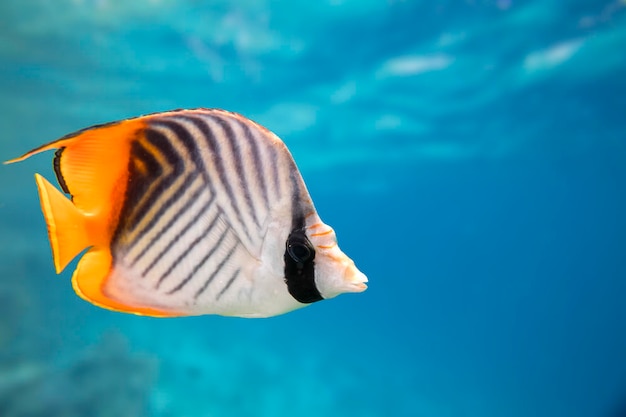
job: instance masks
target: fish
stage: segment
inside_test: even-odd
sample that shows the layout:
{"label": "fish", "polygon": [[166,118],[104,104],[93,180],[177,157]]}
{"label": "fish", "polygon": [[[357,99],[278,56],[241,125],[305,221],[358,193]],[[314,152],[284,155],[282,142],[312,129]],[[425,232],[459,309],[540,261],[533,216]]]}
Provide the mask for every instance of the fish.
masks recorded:
{"label": "fish", "polygon": [[120,312],[157,317],[195,316],[209,314],[253,318],[280,315],[344,293],[357,293],[366,290],[368,279],[339,248],[334,230],[320,219],[303,179],[290,152],[282,140],[268,129],[237,113],[219,109],[196,108],[160,112],[88,127],[41,146],[5,163],[17,163],[43,151],[54,150],[53,167],[61,191],[36,172],[35,178],[56,272],[60,274],[73,259],[81,255],[72,276],[72,287],[79,296],[96,306]]}

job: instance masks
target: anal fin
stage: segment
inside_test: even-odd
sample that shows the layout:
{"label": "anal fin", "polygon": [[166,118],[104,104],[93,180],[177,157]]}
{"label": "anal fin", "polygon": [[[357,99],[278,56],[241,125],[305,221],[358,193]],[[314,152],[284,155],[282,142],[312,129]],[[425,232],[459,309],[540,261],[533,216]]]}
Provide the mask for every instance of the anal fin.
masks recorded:
{"label": "anal fin", "polygon": [[116,300],[107,295],[105,290],[107,281],[113,272],[113,260],[109,248],[91,248],[80,260],[72,278],[72,284],[75,291],[80,297],[91,303],[100,307],[115,311],[140,315],[156,317],[176,317],[186,315],[183,313],[178,313],[171,311],[162,310],[152,307],[136,305],[122,301]]}

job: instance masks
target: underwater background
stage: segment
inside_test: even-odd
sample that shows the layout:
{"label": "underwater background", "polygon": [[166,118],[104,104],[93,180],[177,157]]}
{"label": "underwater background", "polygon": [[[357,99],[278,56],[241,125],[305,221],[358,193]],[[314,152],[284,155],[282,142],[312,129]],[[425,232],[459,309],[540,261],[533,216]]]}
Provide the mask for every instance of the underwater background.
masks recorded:
{"label": "underwater background", "polygon": [[239,112],[270,128],[288,143],[323,220],[335,228],[342,248],[369,278],[369,289],[362,294],[345,295],[272,319],[241,319],[212,316],[175,319],[137,317],[98,309],[75,295],[69,282],[75,263],[56,277],[32,174],[37,171],[52,180],[52,152],[0,169],[0,417],[414,416],[419,417],[524,416],[625,417],[626,408],[626,2],[622,0],[452,0],[442,1],[380,0],[3,0],[0,4],[0,160],[13,158],[36,146],[90,125],[175,108],[216,107]]}

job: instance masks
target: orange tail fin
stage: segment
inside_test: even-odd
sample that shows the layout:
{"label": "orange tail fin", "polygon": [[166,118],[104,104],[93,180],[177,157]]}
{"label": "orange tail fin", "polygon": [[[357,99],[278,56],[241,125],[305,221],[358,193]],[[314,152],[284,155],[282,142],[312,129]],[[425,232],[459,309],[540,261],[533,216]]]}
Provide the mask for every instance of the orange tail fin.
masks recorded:
{"label": "orange tail fin", "polygon": [[47,226],[49,239],[51,245],[53,258],[56,272],[60,273],[74,257],[90,245],[87,231],[85,215],[78,210],[71,201],[67,198],[49,182],[39,174],[35,174],[42,209]]}

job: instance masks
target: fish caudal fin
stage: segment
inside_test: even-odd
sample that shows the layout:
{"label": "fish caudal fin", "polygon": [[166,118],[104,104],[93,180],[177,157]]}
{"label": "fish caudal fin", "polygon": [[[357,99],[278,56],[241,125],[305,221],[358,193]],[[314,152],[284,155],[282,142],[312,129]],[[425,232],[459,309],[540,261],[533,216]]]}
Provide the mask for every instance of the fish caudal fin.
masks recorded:
{"label": "fish caudal fin", "polygon": [[60,273],[74,257],[90,245],[87,231],[85,215],[78,210],[71,201],[41,175],[35,174],[41,205],[47,227],[56,272]]}

